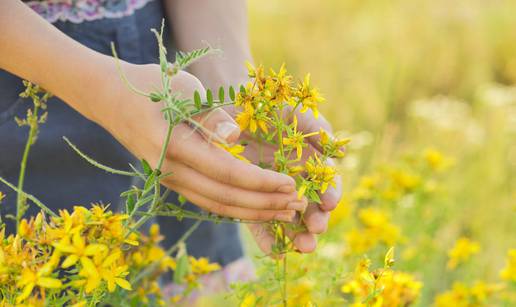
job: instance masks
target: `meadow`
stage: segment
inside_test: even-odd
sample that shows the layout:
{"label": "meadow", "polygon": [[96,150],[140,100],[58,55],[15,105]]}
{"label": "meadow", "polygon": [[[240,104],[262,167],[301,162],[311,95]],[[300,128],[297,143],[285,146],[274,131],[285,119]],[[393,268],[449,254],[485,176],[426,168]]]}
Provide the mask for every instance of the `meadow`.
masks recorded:
{"label": "meadow", "polygon": [[[29,131],[17,187],[0,177],[2,185],[18,192],[16,216],[7,217],[16,221],[17,233],[10,235],[0,228],[0,306],[72,306],[155,306],[159,305],[238,306],[351,306],[356,307],[405,306],[468,307],[516,305],[516,39],[516,5],[514,1],[345,0],[310,1],[306,0],[263,1],[249,0],[251,44],[257,67],[248,66],[251,82],[245,86],[194,93],[193,99],[183,98],[170,89],[170,79],[197,59],[214,52],[210,47],[176,54],[175,63],[168,62],[160,31],[154,31],[160,47],[160,69],[163,88],[147,93],[133,87],[121,72],[122,80],[137,94],[147,97],[150,103],[158,103],[169,128],[156,166],[142,159],[139,165],[123,171],[95,161],[65,138],[70,148],[93,166],[117,175],[133,177],[142,182],[121,194],[126,206],[115,212],[101,204],[54,212],[23,189],[24,171],[30,149],[46,119],[46,103],[51,94],[28,81],[23,96],[34,103],[26,118],[16,120],[20,126],[27,126]],[[180,197],[178,204],[165,202],[169,192],[160,185],[171,173],[162,171],[172,131],[183,122],[202,128],[194,117],[227,105],[240,107],[236,122],[257,141],[276,145],[272,162],[258,164],[295,177],[298,194],[315,202],[333,181],[336,172],[344,178],[344,196],[330,218],[328,231],[318,238],[318,249],[312,254],[298,254],[288,236],[305,226],[275,220],[266,225],[274,241],[270,258],[261,253],[244,226],[242,230],[247,252],[256,265],[257,280],[235,284],[225,293],[202,293],[201,279],[222,267],[204,258],[189,257],[184,241],[203,220],[233,223],[250,222],[184,208],[185,197]],[[298,130],[296,112],[309,109],[322,114],[333,124],[336,139],[319,130],[321,152],[309,154],[308,162],[299,163],[308,137]],[[157,215],[199,220],[167,251],[159,244],[164,237],[156,224],[146,233],[138,228]],[[180,293],[168,298],[161,289],[160,275],[173,273],[173,281],[184,286]],[[223,140],[209,140],[243,161],[244,144],[228,144]],[[32,217],[22,216],[29,204],[38,206],[42,213]],[[330,164],[329,158],[340,158],[336,168]],[[348,144],[344,158],[341,145]],[[6,199],[0,190],[0,203]],[[302,78],[309,71],[312,78]]]}

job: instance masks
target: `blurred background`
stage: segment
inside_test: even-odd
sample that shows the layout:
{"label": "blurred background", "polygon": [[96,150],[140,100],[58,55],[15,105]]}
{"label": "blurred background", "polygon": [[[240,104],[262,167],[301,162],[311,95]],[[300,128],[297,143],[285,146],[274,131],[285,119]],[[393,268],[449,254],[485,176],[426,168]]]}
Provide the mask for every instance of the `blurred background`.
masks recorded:
{"label": "blurred background", "polygon": [[[508,287],[501,271],[507,264],[508,250],[516,245],[516,1],[374,0],[294,0],[270,1],[250,0],[249,7],[252,47],[256,63],[275,68],[285,62],[290,72],[299,79],[310,71],[314,83],[328,99],[320,108],[339,133],[352,137],[349,154],[340,164],[340,171],[344,179],[346,195],[333,218],[331,230],[323,237],[317,253],[297,263],[330,263],[333,271],[352,272],[357,260],[365,253],[376,263],[382,264],[382,256],[390,245],[396,245],[396,269],[408,272],[422,284],[418,306],[430,306],[440,295],[453,293],[453,283],[461,283],[468,287],[482,282],[493,287],[485,287],[486,298],[472,297],[481,304],[491,306],[514,301],[514,288]],[[347,281],[345,273],[330,281],[324,280],[323,269],[307,266],[308,273],[296,281],[301,288],[299,300],[306,296],[321,302],[334,295],[353,303],[352,293],[339,289]],[[456,242],[461,238],[466,238],[464,245]],[[365,240],[373,232],[377,238]],[[458,265],[449,264],[455,256]],[[377,215],[362,209],[374,209]],[[256,252],[250,243],[250,253]]]}

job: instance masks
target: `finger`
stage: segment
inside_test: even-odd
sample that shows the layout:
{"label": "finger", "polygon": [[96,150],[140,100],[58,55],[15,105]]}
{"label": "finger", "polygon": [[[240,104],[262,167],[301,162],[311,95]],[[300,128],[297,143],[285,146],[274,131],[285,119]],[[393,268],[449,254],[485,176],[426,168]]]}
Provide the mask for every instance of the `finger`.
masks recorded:
{"label": "finger", "polygon": [[303,221],[307,228],[309,233],[316,234],[320,234],[326,232],[328,225],[330,214],[329,212],[322,211],[317,204],[309,204],[303,216]]}
{"label": "finger", "polygon": [[214,139],[219,142],[234,143],[237,141],[240,135],[240,128],[231,116],[225,111],[219,108],[206,113],[194,117],[196,127],[201,129],[202,133],[209,142]]}
{"label": "finger", "polygon": [[[339,202],[342,197],[342,178],[340,175],[336,175],[334,181],[335,179],[335,187],[329,186],[327,190],[320,196],[322,202],[320,208],[324,211],[330,211],[335,209]],[[335,163],[333,159],[327,159],[327,163],[332,166],[335,166]]]}
{"label": "finger", "polygon": [[317,245],[317,240],[315,235],[311,233],[307,232],[296,232],[287,229],[286,232],[287,236],[291,239],[295,247],[299,252],[304,253],[310,253],[314,251],[316,249]]}
{"label": "finger", "polygon": [[227,152],[216,146],[205,141],[201,135],[193,130],[185,124],[181,124],[175,127],[172,142],[172,148],[168,155],[170,160],[176,159],[181,161],[201,173],[217,181],[250,190],[269,192],[275,192],[290,193],[295,191],[295,183],[294,179],[287,175],[261,168],[255,165],[237,159]]}
{"label": "finger", "polygon": [[272,255],[272,247],[275,243],[275,239],[268,228],[266,224],[248,224],[248,227],[256,242],[261,251],[267,255]]}
{"label": "finger", "polygon": [[208,211],[221,216],[250,221],[270,221],[274,220],[286,222],[291,222],[295,215],[295,211],[289,210],[284,210],[280,211],[276,210],[259,210],[237,207],[228,206],[203,196],[193,191],[183,187],[174,187],[174,190],[179,193],[191,202]]}
{"label": "finger", "polygon": [[272,210],[292,210],[305,211],[307,204],[306,198],[299,201],[295,192],[289,194],[285,193],[269,192],[266,193],[247,190],[221,183],[212,179],[181,163],[173,162],[168,166],[173,170],[172,174],[164,179],[164,184],[166,184],[184,187],[198,194],[216,201],[227,206],[241,207],[253,209]]}

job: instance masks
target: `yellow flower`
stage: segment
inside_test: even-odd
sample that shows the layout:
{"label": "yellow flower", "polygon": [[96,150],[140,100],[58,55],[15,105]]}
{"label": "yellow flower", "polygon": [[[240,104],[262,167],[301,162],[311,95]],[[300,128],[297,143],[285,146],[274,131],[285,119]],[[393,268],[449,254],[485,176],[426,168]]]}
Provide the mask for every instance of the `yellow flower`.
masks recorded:
{"label": "yellow flower", "polygon": [[304,142],[305,138],[318,134],[318,132],[316,132],[305,134],[297,130],[298,123],[296,115],[293,119],[292,125],[288,127],[287,132],[287,136],[283,138],[283,145],[285,145],[287,150],[291,150],[295,148],[297,153],[297,160],[301,160],[303,147],[309,146]]}
{"label": "yellow flower", "polygon": [[501,290],[500,286],[496,284],[488,284],[482,281],[477,281],[471,288],[461,282],[455,282],[452,287],[452,289],[438,295],[435,300],[434,307],[454,307],[458,306],[462,307],[477,306],[483,306],[487,299],[494,293]]}
{"label": "yellow flower", "polygon": [[340,158],[344,157],[345,153],[342,148],[352,140],[348,138],[335,138],[330,136],[325,130],[321,129],[319,132],[320,138],[320,144],[323,150],[323,153],[331,157]]}
{"label": "yellow flower", "polygon": [[220,143],[215,143],[215,145],[230,153],[230,154],[238,159],[242,160],[242,161],[250,163],[251,162],[242,155],[241,154],[245,151],[245,147],[244,146],[239,144],[235,145],[228,145]]}
{"label": "yellow flower", "polygon": [[318,103],[325,101],[320,95],[317,89],[310,87],[310,74],[307,74],[305,77],[303,82],[298,87],[295,94],[299,100],[302,106],[300,112],[304,113],[309,109],[311,109],[315,117],[318,118]]}
{"label": "yellow flower", "polygon": [[[389,269],[382,269],[371,271],[369,269],[371,263],[369,259],[365,258],[360,261],[356,267],[352,278],[342,285],[341,290],[344,293],[353,295],[354,299],[354,306],[365,306],[364,302],[368,302],[367,306],[408,306],[415,302],[419,295],[422,287],[422,283],[416,280],[411,274],[393,271]],[[383,291],[376,291],[381,288]]]}
{"label": "yellow flower", "polygon": [[34,287],[37,286],[44,288],[54,289],[62,287],[62,282],[58,279],[47,277],[52,271],[52,265],[46,264],[38,270],[32,270],[27,267],[23,269],[17,284],[18,287],[23,288],[22,293],[16,298],[16,302],[19,303],[23,301],[30,296]]}
{"label": "yellow flower", "polygon": [[424,150],[423,157],[425,161],[432,170],[437,171],[444,171],[450,167],[453,163],[451,159],[446,157],[440,152],[435,149],[431,148]]}
{"label": "yellow flower", "polygon": [[84,286],[86,293],[89,293],[100,286],[102,280],[106,280],[108,291],[113,292],[116,288],[117,285],[126,290],[132,290],[130,283],[124,278],[129,274],[127,265],[117,265],[117,262],[121,256],[121,251],[117,249],[105,257],[106,252],[97,254],[93,261],[89,258],[81,258],[81,262],[82,268],[78,275],[86,278],[75,282],[75,286]]}
{"label": "yellow flower", "polygon": [[3,192],[0,191],[0,204],[2,201],[6,196]]}
{"label": "yellow flower", "polygon": [[510,281],[516,282],[516,249],[510,249],[507,253],[507,257],[506,266],[501,270],[500,274],[501,278],[505,280]]}
{"label": "yellow flower", "polygon": [[273,103],[277,104],[285,102],[291,102],[291,95],[292,87],[291,89],[292,76],[287,75],[287,71],[283,62],[278,73],[271,69],[271,78],[268,79],[266,83],[266,87],[269,92],[271,96],[270,99],[273,100]]}
{"label": "yellow flower", "polygon": [[447,266],[450,269],[454,269],[461,263],[468,261],[471,256],[478,253],[480,250],[480,244],[467,238],[464,237],[457,240],[453,248],[448,251],[449,260]]}
{"label": "yellow flower", "polygon": [[319,186],[321,193],[324,193],[327,189],[329,185],[335,187],[336,185],[335,181],[336,171],[335,167],[330,166],[323,163],[316,154],[308,159],[305,164],[305,167],[307,174],[308,179]]}
{"label": "yellow flower", "polygon": [[244,110],[237,115],[235,120],[239,125],[241,130],[243,131],[249,128],[249,132],[256,133],[258,126],[264,133],[268,133],[267,116],[263,112],[259,112],[250,104],[244,104]]}
{"label": "yellow flower", "polygon": [[210,263],[208,259],[209,258],[202,257],[198,259],[194,259],[196,258],[190,256],[189,258],[190,268],[193,274],[200,275],[202,275],[210,273],[214,271],[220,270],[220,265],[216,263]]}
{"label": "yellow flower", "polygon": [[62,268],[67,268],[75,264],[80,260],[81,261],[89,256],[93,256],[97,254],[102,252],[103,250],[107,250],[107,246],[100,244],[92,244],[86,245],[85,239],[81,235],[79,231],[78,231],[73,234],[71,243],[69,237],[66,237],[59,242],[54,244],[54,246],[57,250],[61,252],[69,255],[62,263]]}

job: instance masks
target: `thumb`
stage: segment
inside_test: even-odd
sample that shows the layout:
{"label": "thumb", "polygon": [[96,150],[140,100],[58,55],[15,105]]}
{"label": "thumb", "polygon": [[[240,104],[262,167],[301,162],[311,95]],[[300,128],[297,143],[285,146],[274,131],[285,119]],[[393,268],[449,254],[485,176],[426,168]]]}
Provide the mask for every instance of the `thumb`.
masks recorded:
{"label": "thumb", "polygon": [[218,108],[209,112],[195,117],[194,119],[202,126],[203,134],[207,138],[211,139],[215,138],[216,140],[223,141],[230,144],[235,143],[238,139],[240,135],[240,128],[231,116],[225,111],[222,109]]}

